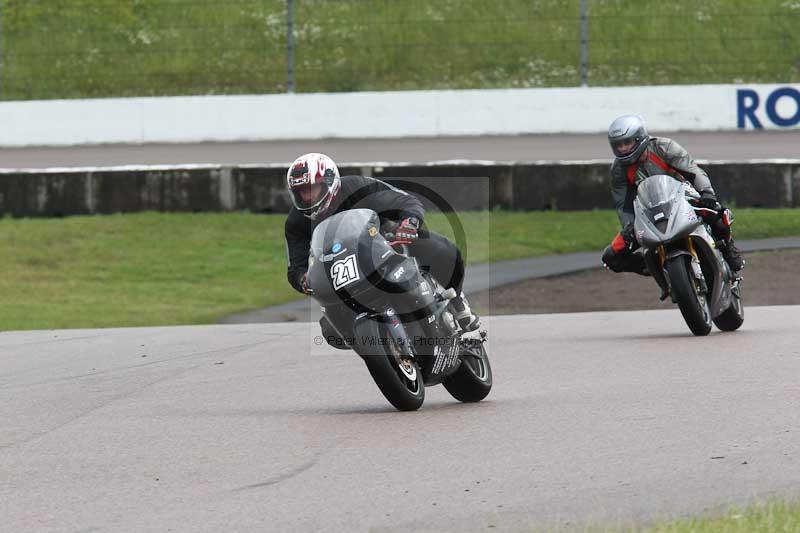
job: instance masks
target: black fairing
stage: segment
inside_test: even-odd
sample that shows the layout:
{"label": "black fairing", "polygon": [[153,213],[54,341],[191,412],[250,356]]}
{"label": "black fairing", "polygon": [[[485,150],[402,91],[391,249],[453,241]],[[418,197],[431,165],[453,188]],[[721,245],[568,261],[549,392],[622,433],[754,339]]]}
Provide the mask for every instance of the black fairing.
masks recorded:
{"label": "black fairing", "polygon": [[376,212],[366,209],[353,209],[336,214],[325,220],[316,227],[312,236],[309,263],[309,285],[314,291],[314,297],[323,305],[330,305],[357,296],[371,286],[369,280],[374,278],[378,268],[398,256],[379,232],[380,220]]}
{"label": "black fairing", "polygon": [[[395,252],[379,232],[380,220],[374,211],[363,209],[355,209],[339,213],[322,222],[315,230],[312,237],[309,276],[309,283],[314,292],[313,296],[325,309],[325,315],[334,327],[345,339],[353,338],[354,324],[357,320],[374,319],[381,321],[398,319],[401,323],[398,330],[392,329],[391,334],[398,334],[411,341],[414,355],[418,360],[426,384],[438,383],[457,369],[460,363],[453,334],[440,318],[449,302],[436,297],[436,283],[427,271],[419,269],[416,258]],[[350,269],[345,278],[341,278],[342,268]],[[391,315],[386,314],[391,308]]]}
{"label": "black fairing", "polygon": [[391,306],[403,322],[432,315],[433,287],[428,285],[428,290],[421,289],[424,281],[415,259],[395,251],[378,231],[380,219],[375,212],[367,209],[354,209],[339,213],[322,222],[313,233],[310,252],[309,285],[314,291],[314,298],[323,306],[333,308],[343,304],[357,313],[379,311]]}

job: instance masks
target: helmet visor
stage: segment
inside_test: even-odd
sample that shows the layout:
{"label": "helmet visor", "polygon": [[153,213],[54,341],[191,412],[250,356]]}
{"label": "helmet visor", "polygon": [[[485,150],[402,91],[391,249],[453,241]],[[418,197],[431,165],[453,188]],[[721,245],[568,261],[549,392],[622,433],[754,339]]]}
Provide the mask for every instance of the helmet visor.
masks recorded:
{"label": "helmet visor", "polygon": [[631,154],[635,149],[637,145],[636,139],[630,138],[626,139],[623,139],[611,142],[612,152],[618,157],[624,157]]}
{"label": "helmet visor", "polygon": [[291,189],[294,206],[299,210],[309,210],[319,205],[325,198],[329,190],[327,183],[323,182],[312,184],[305,184]]}

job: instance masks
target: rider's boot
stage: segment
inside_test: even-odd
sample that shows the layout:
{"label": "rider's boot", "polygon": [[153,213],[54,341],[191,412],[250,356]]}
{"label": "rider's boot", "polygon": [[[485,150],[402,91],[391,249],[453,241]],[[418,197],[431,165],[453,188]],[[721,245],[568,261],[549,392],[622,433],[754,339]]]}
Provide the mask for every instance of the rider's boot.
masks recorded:
{"label": "rider's boot", "polygon": [[463,292],[451,300],[451,305],[454,312],[454,318],[464,332],[476,331],[480,326],[480,320],[478,316],[473,313]]}
{"label": "rider's boot", "polygon": [[721,251],[725,260],[728,264],[733,272],[738,272],[742,270],[745,264],[744,260],[739,249],[735,245],[733,238],[730,238],[726,241],[722,241]]}

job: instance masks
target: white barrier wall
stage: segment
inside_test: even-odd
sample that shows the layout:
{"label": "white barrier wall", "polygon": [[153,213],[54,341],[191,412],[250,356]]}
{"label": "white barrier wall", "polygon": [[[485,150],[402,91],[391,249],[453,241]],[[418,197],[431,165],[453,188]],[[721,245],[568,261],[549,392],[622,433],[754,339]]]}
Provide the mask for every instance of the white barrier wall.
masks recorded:
{"label": "white barrier wall", "polygon": [[603,133],[615,116],[631,112],[643,114],[651,129],[663,131],[691,131],[800,128],[800,84],[780,85],[718,85],[444,91],[368,92],[332,94],[299,94],[30,101],[0,103],[0,146],[61,145],[116,143],[135,143],[350,138],[383,138],[470,135],[510,135],[540,133]]}

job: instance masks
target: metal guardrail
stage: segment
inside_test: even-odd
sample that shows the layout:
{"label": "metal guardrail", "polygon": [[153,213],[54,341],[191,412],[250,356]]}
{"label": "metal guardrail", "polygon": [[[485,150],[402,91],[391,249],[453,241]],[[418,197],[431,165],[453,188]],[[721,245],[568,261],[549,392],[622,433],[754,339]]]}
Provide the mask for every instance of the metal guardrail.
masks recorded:
{"label": "metal guardrail", "polygon": [[[259,166],[182,165],[168,166],[0,171],[0,216],[22,217],[131,212],[148,210],[167,211],[215,211],[288,212],[290,203],[285,186],[285,165]],[[612,207],[607,161],[514,163],[466,162],[418,165],[361,163],[356,166],[340,164],[342,174],[371,175],[417,194],[428,208],[457,211],[494,209],[533,210],[577,210]],[[720,200],[735,207],[800,207],[800,160],[760,160],[752,162],[700,162],[711,177]]]}

